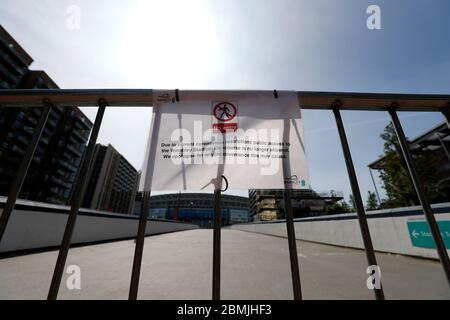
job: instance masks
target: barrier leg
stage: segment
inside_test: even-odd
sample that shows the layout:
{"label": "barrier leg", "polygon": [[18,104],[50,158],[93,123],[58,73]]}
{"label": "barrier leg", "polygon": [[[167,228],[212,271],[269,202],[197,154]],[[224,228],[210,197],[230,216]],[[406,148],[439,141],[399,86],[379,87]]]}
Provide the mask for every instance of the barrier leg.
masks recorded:
{"label": "barrier leg", "polygon": [[[369,266],[378,265],[376,259],[373,246],[362,199],[353,162],[348,143],[343,123],[340,112],[338,108],[333,108],[333,112],[335,117],[340,139],[348,173],[355,205],[365,250],[367,261]],[[374,289],[375,296],[377,300],[384,300],[384,294],[382,286],[378,289]]]}
{"label": "barrier leg", "polygon": [[437,251],[449,285],[450,287],[450,261],[437,223],[434,216],[429,202],[425,194],[422,183],[420,182],[416,167],[408,146],[408,144],[399,119],[395,110],[389,110],[389,111],[396,134],[400,144],[402,153],[405,161],[412,181],[426,218],[437,249]]}
{"label": "barrier leg", "polygon": [[87,149],[81,167],[77,182],[75,187],[74,194],[68,219],[66,225],[56,264],[54,270],[48,295],[48,300],[56,300],[65,266],[77,217],[84,195],[90,164],[92,160],[97,139],[106,106],[106,102],[102,100],[99,102],[99,106]]}
{"label": "barrier leg", "polygon": [[293,219],[293,214],[291,200],[291,190],[283,190],[284,197],[285,215],[289,249],[291,269],[293,292],[294,300],[302,300],[302,296],[298,258],[296,243],[295,231]]}
{"label": "barrier leg", "polygon": [[0,242],[1,242],[11,215],[13,209],[15,205],[21,190],[23,183],[25,179],[36,149],[43,131],[49,115],[51,111],[51,106],[49,103],[45,103],[39,120],[33,133],[32,139],[27,147],[25,155],[22,159],[9,191],[6,203],[0,218]]}

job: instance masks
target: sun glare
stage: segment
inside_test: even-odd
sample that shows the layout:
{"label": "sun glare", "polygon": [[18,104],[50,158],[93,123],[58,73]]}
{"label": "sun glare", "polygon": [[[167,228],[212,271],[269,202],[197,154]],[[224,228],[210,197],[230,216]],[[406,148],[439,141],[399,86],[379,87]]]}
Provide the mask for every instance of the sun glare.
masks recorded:
{"label": "sun glare", "polygon": [[119,41],[116,61],[120,63],[120,67],[127,83],[136,87],[155,87],[156,82],[159,88],[168,87],[176,87],[191,88],[207,83],[208,79],[217,68],[220,60],[220,50],[217,40],[215,23],[209,12],[207,3],[198,1],[160,1],[162,2],[138,0],[131,5],[124,21]]}

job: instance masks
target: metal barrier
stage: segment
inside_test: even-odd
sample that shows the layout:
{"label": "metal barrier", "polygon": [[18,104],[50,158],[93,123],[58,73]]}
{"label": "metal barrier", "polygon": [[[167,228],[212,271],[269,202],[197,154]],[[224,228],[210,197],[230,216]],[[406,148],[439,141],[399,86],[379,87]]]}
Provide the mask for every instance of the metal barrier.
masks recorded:
{"label": "metal barrier", "polygon": [[[0,242],[3,236],[26,175],[40,137],[52,107],[99,106],[86,153],[81,165],[80,175],[76,183],[74,195],[62,242],[60,248],[48,295],[48,300],[53,300],[57,297],[79,209],[81,205],[86,183],[86,177],[92,160],[94,148],[106,107],[119,106],[139,106],[148,107],[152,106],[153,90],[139,89],[73,90],[4,90],[0,91],[0,107],[40,107],[44,108],[40,119],[34,131],[33,136],[8,194],[8,199],[0,219]],[[441,263],[450,287],[450,261],[436,221],[421,183],[400,122],[396,111],[429,111],[442,112],[450,129],[450,95],[373,94],[367,93],[303,92],[298,92],[299,103],[302,109],[323,110],[333,110],[343,151],[363,240],[368,266],[377,264],[354,166],[341,115],[339,110],[382,111],[389,112],[412,181],[431,231]],[[289,190],[285,190],[284,197],[286,212],[286,222],[291,268],[294,300],[302,300],[299,266],[291,203]],[[149,204],[150,192],[146,192],[144,196],[137,235],[130,286],[129,300],[137,299],[146,225],[146,214]],[[220,204],[221,189],[216,189],[214,194],[215,204],[214,209],[215,215],[213,237],[213,270],[212,299],[220,300],[220,257],[221,227]],[[384,299],[383,287],[374,290],[376,299]],[[179,97],[180,93],[177,89],[175,96]]]}

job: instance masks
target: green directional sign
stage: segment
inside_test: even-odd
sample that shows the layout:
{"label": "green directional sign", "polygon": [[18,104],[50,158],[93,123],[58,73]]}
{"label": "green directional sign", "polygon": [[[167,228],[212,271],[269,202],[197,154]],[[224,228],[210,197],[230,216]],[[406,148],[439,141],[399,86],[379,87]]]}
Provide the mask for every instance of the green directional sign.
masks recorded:
{"label": "green directional sign", "polygon": [[[413,246],[415,247],[432,248],[436,248],[432,235],[427,222],[414,220],[415,221],[408,221],[407,224],[410,238]],[[450,220],[443,221],[437,221],[440,232],[446,248],[450,250]]]}

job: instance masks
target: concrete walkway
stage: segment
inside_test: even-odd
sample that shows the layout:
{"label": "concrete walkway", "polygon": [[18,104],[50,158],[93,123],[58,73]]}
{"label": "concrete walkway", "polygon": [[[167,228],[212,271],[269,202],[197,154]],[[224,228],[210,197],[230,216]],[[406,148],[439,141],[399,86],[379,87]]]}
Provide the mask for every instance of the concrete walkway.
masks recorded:
{"label": "concrete walkway", "polygon": [[[212,230],[193,230],[150,237],[146,238],[139,294],[139,299],[211,299]],[[292,290],[287,239],[233,230],[224,229],[222,235],[222,299],[292,299]],[[366,288],[367,275],[364,251],[298,241],[300,270],[304,299],[373,299],[373,292]],[[134,248],[134,241],[122,241],[110,243],[74,248],[69,252],[68,265],[78,265],[81,269],[81,290],[68,290],[66,286],[67,274],[63,279],[59,299],[127,299]],[[439,262],[386,254],[377,254],[378,262],[382,269],[382,279],[386,297],[390,299],[450,299],[450,291]],[[54,251],[0,259],[0,299],[45,299],[58,252]]]}

